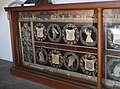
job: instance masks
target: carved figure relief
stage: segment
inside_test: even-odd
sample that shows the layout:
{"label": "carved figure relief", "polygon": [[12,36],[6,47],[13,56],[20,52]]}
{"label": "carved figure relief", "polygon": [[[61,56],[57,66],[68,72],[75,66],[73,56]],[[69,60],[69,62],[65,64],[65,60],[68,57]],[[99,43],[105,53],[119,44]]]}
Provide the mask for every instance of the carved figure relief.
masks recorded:
{"label": "carved figure relief", "polygon": [[116,77],[120,77],[120,63],[119,63],[114,67],[113,72],[113,74],[112,75]]}
{"label": "carved figure relief", "polygon": [[70,52],[66,52],[63,58],[64,64],[67,69],[71,71],[76,71],[78,69],[79,65],[79,60],[78,56],[74,53]]}
{"label": "carved figure relief", "polygon": [[109,78],[112,80],[116,81],[120,81],[120,58],[108,56],[107,59],[107,63],[108,67],[107,65],[107,71],[108,72],[107,75],[108,73],[107,77],[109,75],[108,79]]}
{"label": "carved figure relief", "polygon": [[44,57],[42,49],[39,53],[39,57],[38,55],[40,61],[43,62],[45,62],[45,58]]}
{"label": "carved figure relief", "polygon": [[56,39],[58,34],[59,34],[59,33],[53,25],[52,27],[52,33],[53,39]]}
{"label": "carved figure relief", "polygon": [[91,38],[92,30],[85,29],[84,32],[87,36],[86,38],[86,42],[91,43],[93,43],[93,39]]}
{"label": "carved figure relief", "polygon": [[73,63],[74,65],[75,59],[73,55],[71,56],[69,56],[68,59],[68,67],[70,67],[74,68]]}
{"label": "carved figure relief", "polygon": [[48,39],[49,37],[50,41],[55,42],[59,42],[61,39],[61,28],[56,24],[50,24],[47,29]]}
{"label": "carved figure relief", "polygon": [[80,31],[80,39],[82,43],[83,44],[87,46],[96,46],[97,42],[97,28],[96,30],[95,26],[90,25],[86,25],[82,27]]}
{"label": "carved figure relief", "polygon": [[45,49],[41,48],[36,48],[36,61],[40,64],[47,64],[48,60],[48,55]]}

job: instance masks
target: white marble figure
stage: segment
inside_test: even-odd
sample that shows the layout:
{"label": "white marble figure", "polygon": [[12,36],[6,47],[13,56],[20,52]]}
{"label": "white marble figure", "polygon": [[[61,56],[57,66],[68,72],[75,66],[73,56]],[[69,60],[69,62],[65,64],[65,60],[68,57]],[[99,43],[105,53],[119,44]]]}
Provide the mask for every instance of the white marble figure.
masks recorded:
{"label": "white marble figure", "polygon": [[38,28],[40,27],[36,27],[37,33],[37,37],[41,38],[44,37],[44,32],[43,34],[44,28],[42,27]]}
{"label": "white marble figure", "polygon": [[66,31],[66,39],[70,41],[74,41],[75,39],[75,30],[73,29],[68,29],[64,30]]}
{"label": "white marble figure", "polygon": [[40,62],[45,62],[44,56],[42,50],[39,52],[39,58]]}
{"label": "white marble figure", "polygon": [[84,32],[87,36],[86,41],[86,42],[91,43],[93,43],[93,39],[91,38],[92,30],[85,29]]}
{"label": "white marble figure", "polygon": [[52,58],[52,63],[55,64],[60,64],[59,59],[59,55],[57,54],[52,54],[54,53],[51,54]]}
{"label": "white marble figure", "polygon": [[113,72],[112,76],[113,75],[116,77],[120,77],[120,63],[119,63],[114,67]]}
{"label": "white marble figure", "polygon": [[74,67],[73,63],[75,62],[75,58],[72,54],[72,56],[69,56],[68,59],[68,67],[72,67],[73,68]]}
{"label": "white marble figure", "polygon": [[84,60],[85,64],[85,69],[89,71],[94,71],[94,65],[95,61],[94,60],[90,60],[86,59]]}
{"label": "white marble figure", "polygon": [[52,28],[52,33],[53,39],[56,39],[58,34],[59,34],[59,33],[55,27],[53,25]]}

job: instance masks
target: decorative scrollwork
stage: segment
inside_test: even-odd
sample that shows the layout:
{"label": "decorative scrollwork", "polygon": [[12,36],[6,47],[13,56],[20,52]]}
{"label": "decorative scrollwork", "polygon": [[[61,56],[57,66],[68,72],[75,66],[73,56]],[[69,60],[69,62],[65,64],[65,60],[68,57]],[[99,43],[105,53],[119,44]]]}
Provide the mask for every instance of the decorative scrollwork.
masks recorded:
{"label": "decorative scrollwork", "polygon": [[23,51],[24,61],[33,62],[33,58],[34,60],[33,55],[33,51],[32,44],[33,46],[32,42],[32,38],[31,31],[30,23],[28,22],[21,22],[21,31],[22,43]]}

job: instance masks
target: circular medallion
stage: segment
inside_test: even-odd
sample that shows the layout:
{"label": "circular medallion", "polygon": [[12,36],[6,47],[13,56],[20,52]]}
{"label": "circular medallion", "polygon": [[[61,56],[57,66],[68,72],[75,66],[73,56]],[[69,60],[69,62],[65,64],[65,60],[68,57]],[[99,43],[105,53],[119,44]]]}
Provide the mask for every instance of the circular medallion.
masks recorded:
{"label": "circular medallion", "polygon": [[97,28],[96,30],[95,26],[90,25],[86,25],[82,27],[80,31],[80,39],[82,43],[83,44],[87,46],[95,46],[97,43]]}
{"label": "circular medallion", "polygon": [[79,60],[78,56],[74,53],[70,52],[66,52],[64,55],[63,59],[65,67],[69,70],[72,71],[76,71],[79,67]]}
{"label": "circular medallion", "polygon": [[51,50],[49,53],[48,58],[49,56],[49,61],[52,66],[56,68],[60,68],[63,64],[63,61],[62,56],[60,52],[61,51],[55,50]]}
{"label": "circular medallion", "polygon": [[77,27],[73,24],[68,24],[64,26],[62,30],[62,36],[65,42],[65,43],[69,44],[73,45],[71,44],[76,44],[78,42],[79,38],[79,32]]}
{"label": "circular medallion", "polygon": [[49,37],[50,41],[55,42],[59,42],[61,38],[61,28],[56,24],[50,24],[47,29],[48,39]]}
{"label": "circular medallion", "polygon": [[47,34],[45,26],[41,23],[36,23],[34,26],[34,37],[36,41],[44,41],[46,37]]}
{"label": "circular medallion", "polygon": [[112,58],[108,63],[108,74],[112,79],[120,81],[120,59],[118,58]]}
{"label": "circular medallion", "polygon": [[97,73],[97,60],[95,56],[90,54],[85,54],[87,55],[83,55],[80,60],[80,67],[82,71],[86,74],[93,76],[95,76]]}
{"label": "circular medallion", "polygon": [[110,27],[112,28],[108,28],[107,33],[107,38],[108,42],[112,48],[116,49],[120,49],[120,29],[119,25],[115,25],[115,26]]}
{"label": "circular medallion", "polygon": [[36,51],[36,61],[41,64],[47,64],[48,60],[48,56],[46,51],[44,50],[46,49],[41,48],[37,48]]}

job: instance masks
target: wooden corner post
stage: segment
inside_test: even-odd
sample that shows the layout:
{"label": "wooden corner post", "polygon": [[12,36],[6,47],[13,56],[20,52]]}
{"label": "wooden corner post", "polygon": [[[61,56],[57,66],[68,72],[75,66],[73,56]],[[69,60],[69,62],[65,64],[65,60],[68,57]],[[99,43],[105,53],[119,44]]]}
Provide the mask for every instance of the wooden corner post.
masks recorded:
{"label": "wooden corner post", "polygon": [[101,26],[103,25],[102,21],[103,23],[102,19],[103,21],[103,12],[102,8],[98,8],[98,78],[97,76],[98,89],[102,89],[102,33],[103,29],[102,31],[103,27]]}

